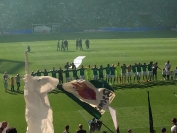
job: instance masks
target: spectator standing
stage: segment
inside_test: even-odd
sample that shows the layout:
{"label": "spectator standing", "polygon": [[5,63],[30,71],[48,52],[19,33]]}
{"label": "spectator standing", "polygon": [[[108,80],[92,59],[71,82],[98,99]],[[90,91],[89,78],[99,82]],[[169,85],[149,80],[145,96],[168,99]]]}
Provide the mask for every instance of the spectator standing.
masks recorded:
{"label": "spectator standing", "polygon": [[132,131],[133,130],[129,129],[128,128],[127,133],[132,133]]}
{"label": "spectator standing", "polygon": [[172,119],[173,126],[171,128],[171,133],[177,133],[177,119],[175,118]]}
{"label": "spectator standing", "polygon": [[166,128],[163,127],[161,130],[161,133],[166,133]]}
{"label": "spectator standing", "polygon": [[69,133],[69,125],[66,125],[65,128],[66,129],[62,132],[65,133]]}
{"label": "spectator standing", "polygon": [[79,130],[76,131],[76,133],[87,133],[85,129],[84,131],[82,124],[79,124]]}
{"label": "spectator standing", "polygon": [[5,128],[7,127],[8,123],[6,122],[2,122],[2,124],[0,128],[0,133],[2,133]]}

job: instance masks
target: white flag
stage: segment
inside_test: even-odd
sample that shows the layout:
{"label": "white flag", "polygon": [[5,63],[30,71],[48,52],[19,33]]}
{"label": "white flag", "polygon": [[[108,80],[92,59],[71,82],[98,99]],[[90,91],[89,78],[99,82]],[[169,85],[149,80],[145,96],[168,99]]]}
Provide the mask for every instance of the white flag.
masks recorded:
{"label": "white flag", "polygon": [[[95,85],[88,81],[84,80],[73,80],[73,81],[66,83],[62,84],[63,89],[68,92],[72,94],[79,99],[79,100],[88,104],[99,111],[102,115],[104,113],[110,104],[113,100],[115,96],[115,93],[112,91],[105,88],[96,88]],[[84,109],[87,110],[87,108]]]}
{"label": "white flag", "polygon": [[115,129],[117,130],[118,128],[118,126],[116,114],[116,110],[109,106],[109,110],[114,124]]}
{"label": "white flag", "polygon": [[33,77],[29,74],[28,69],[28,63],[27,52],[26,55],[26,74],[24,77],[25,86],[24,87],[24,96],[26,104],[26,109],[25,116],[27,124],[27,129],[26,133],[54,133],[52,109],[51,109],[47,94],[49,92],[56,88],[57,85],[59,81],[58,80],[58,79],[48,76],[37,76]]}

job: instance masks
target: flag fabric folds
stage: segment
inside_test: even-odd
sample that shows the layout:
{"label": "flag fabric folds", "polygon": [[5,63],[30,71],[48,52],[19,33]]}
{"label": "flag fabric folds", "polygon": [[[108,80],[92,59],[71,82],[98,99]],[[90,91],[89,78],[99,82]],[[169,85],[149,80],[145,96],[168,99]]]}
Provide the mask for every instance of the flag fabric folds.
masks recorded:
{"label": "flag fabric folds", "polygon": [[152,112],[151,108],[149,95],[149,91],[147,92],[148,94],[148,104],[149,118],[149,126],[150,130],[149,128],[150,132],[150,133],[154,133],[153,129],[154,131],[153,123],[153,119]]}
{"label": "flag fabric folds", "polygon": [[26,119],[27,125],[27,129],[26,133],[54,133],[52,109],[51,109],[47,94],[49,92],[56,88],[57,85],[59,81],[58,80],[58,79],[48,76],[37,76],[33,77],[29,74],[28,69],[28,63],[27,52],[25,56],[26,58],[26,63],[25,61],[26,70],[26,74],[24,77],[25,86],[24,87],[24,97],[26,105],[25,117]]}
{"label": "flag fabric folds", "polygon": [[114,124],[115,130],[119,132],[116,133],[120,132],[118,131],[119,129],[117,120],[116,111],[116,110],[109,106],[109,110]]}
{"label": "flag fabric folds", "polygon": [[115,96],[115,94],[113,90],[106,81],[100,80],[93,80],[89,81],[83,80],[73,80],[73,81],[66,83],[62,84],[64,85],[59,85],[58,88],[62,91],[68,96],[81,106],[89,113],[95,118],[98,120],[108,107],[114,98]]}

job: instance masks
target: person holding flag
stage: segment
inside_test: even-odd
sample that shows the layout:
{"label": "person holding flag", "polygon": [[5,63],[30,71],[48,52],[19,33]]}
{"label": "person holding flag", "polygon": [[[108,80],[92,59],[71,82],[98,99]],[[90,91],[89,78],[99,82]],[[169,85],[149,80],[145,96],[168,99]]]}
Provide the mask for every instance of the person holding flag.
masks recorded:
{"label": "person holding flag", "polygon": [[172,119],[173,126],[171,128],[171,133],[177,133],[177,119],[175,118]]}

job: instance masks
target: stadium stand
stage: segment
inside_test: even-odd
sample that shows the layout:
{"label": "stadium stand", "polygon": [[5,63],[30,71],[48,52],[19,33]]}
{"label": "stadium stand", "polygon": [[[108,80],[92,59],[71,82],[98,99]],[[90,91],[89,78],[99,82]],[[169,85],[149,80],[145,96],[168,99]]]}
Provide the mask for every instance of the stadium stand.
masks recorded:
{"label": "stadium stand", "polygon": [[150,0],[146,1],[142,0],[111,0],[113,1],[105,0],[99,1],[93,0],[89,0],[85,1],[81,0],[73,0],[72,2],[68,0],[49,0],[51,1],[43,0],[7,0],[1,0],[0,5],[0,13],[1,11],[0,18],[0,30],[18,30],[31,29],[32,24],[41,24],[58,23],[61,29],[77,29],[81,28],[86,29],[90,29],[100,27],[161,27],[165,27],[172,28],[176,26],[177,18],[174,14],[177,14],[177,10],[176,5],[177,5],[176,0],[172,0],[168,1],[164,0]]}

